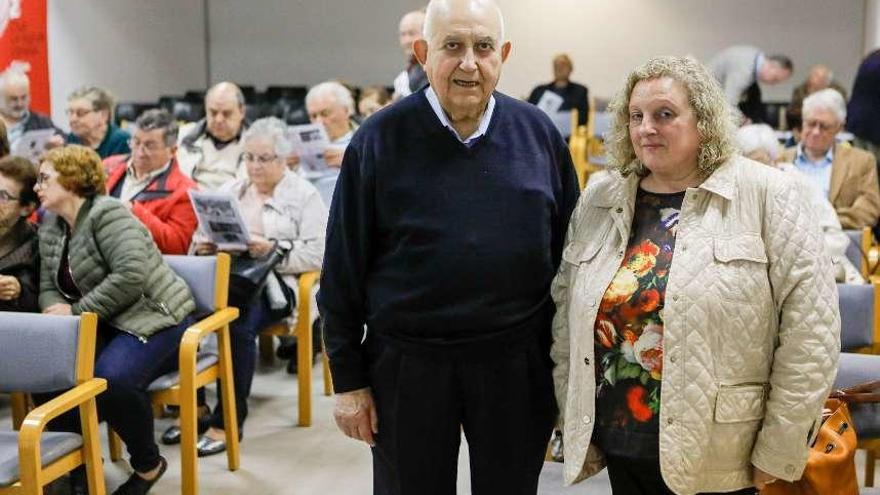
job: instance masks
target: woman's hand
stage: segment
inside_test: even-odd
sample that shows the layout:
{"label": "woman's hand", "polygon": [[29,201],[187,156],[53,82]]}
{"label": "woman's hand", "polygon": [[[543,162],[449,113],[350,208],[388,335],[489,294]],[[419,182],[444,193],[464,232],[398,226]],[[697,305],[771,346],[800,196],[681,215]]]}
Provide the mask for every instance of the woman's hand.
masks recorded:
{"label": "woman's hand", "polygon": [[62,303],[57,303],[48,307],[43,310],[43,314],[58,315],[67,316],[72,314],[71,305]]}
{"label": "woman's hand", "polygon": [[296,152],[292,152],[286,159],[286,163],[287,167],[291,170],[295,170],[299,167],[300,161],[300,157]]}
{"label": "woman's hand", "polygon": [[13,276],[6,276],[0,275],[0,300],[7,301],[17,299],[21,293],[21,286],[19,280]]}
{"label": "woman's hand", "polygon": [[344,150],[336,147],[329,147],[325,149],[323,156],[326,164],[330,167],[334,167],[338,168],[341,167],[344,153]]}
{"label": "woman's hand", "polygon": [[274,247],[274,243],[261,236],[256,235],[252,235],[249,243],[248,244],[248,251],[251,257],[256,258],[262,257],[269,253]]}
{"label": "woman's hand", "polygon": [[194,251],[196,255],[204,256],[205,255],[213,255],[217,253],[217,245],[213,243],[209,242],[197,242],[195,245]]}
{"label": "woman's hand", "polygon": [[774,483],[777,479],[777,478],[769,474],[754,466],[753,467],[753,483],[756,489],[759,491],[763,490],[767,484]]}

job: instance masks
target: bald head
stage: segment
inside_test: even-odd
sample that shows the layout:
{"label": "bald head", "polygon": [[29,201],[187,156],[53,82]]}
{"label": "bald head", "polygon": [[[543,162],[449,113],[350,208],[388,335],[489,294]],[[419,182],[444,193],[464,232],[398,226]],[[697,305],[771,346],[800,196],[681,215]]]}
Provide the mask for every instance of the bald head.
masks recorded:
{"label": "bald head", "polygon": [[219,141],[228,141],[233,139],[240,133],[245,114],[245,101],[241,89],[232,82],[221,82],[210,88],[206,94],[205,101],[207,131]]}
{"label": "bald head", "polygon": [[413,54],[412,47],[413,42],[421,37],[424,24],[425,14],[423,10],[407,12],[401,19],[399,25],[399,42],[402,49],[407,58],[411,58]]}
{"label": "bald head", "polygon": [[457,23],[463,20],[479,19],[481,23],[493,33],[496,41],[499,45],[504,43],[504,23],[501,11],[497,4],[492,0],[432,0],[426,10],[423,33],[424,39],[430,43],[438,31],[438,27],[445,28],[451,23]]}
{"label": "bald head", "polygon": [[833,73],[827,66],[819,64],[811,67],[808,78],[808,87],[811,93],[825,88],[826,88],[830,85],[833,78]]}

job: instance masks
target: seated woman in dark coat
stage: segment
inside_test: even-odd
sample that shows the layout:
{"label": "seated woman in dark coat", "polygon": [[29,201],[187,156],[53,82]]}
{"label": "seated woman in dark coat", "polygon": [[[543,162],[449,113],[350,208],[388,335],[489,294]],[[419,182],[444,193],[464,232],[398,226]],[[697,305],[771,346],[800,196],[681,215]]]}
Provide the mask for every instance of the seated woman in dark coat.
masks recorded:
{"label": "seated woman in dark coat", "polygon": [[38,264],[36,231],[27,219],[37,206],[37,195],[32,191],[37,178],[35,167],[25,158],[8,156],[0,159],[0,311],[39,312],[37,300],[37,269]]}

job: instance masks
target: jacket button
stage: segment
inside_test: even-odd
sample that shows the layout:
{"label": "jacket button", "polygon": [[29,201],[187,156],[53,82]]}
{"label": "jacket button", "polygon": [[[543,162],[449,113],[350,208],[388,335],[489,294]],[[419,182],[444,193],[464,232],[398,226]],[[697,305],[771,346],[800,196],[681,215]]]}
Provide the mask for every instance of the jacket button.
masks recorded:
{"label": "jacket button", "polygon": [[585,357],[584,360],[584,364],[588,366],[590,365],[590,359],[587,357]]}
{"label": "jacket button", "polygon": [[673,295],[673,301],[677,301],[679,300],[679,296],[677,295]]}
{"label": "jacket button", "polygon": [[683,252],[686,252],[687,250],[687,246],[684,244],[682,244],[681,248]]}
{"label": "jacket button", "polygon": [[673,353],[673,354],[670,355],[670,362],[675,363],[677,362],[677,355]]}
{"label": "jacket button", "polygon": [[622,207],[618,207],[616,210],[617,213],[622,213],[623,210]]}
{"label": "jacket button", "polygon": [[590,424],[592,420],[590,416],[588,415],[587,415],[583,417],[583,423],[588,425],[589,424]]}
{"label": "jacket button", "polygon": [[795,470],[794,466],[792,465],[787,465],[785,468],[785,472],[788,474],[793,474]]}
{"label": "jacket button", "polygon": [[675,421],[674,417],[669,417],[666,422],[667,422],[667,425],[672,426],[675,422]]}

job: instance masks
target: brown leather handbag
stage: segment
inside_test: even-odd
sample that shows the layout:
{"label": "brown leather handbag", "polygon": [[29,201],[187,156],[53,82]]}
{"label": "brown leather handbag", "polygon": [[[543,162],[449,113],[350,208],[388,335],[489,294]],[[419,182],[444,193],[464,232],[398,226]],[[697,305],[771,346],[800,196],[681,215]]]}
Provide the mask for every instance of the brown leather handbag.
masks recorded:
{"label": "brown leather handbag", "polygon": [[857,439],[848,404],[880,402],[880,394],[876,393],[880,386],[880,381],[874,381],[835,391],[831,394],[825,404],[822,423],[814,443],[811,447],[806,467],[801,479],[794,482],[777,481],[769,484],[761,491],[761,495],[859,495],[859,490],[854,461]]}

